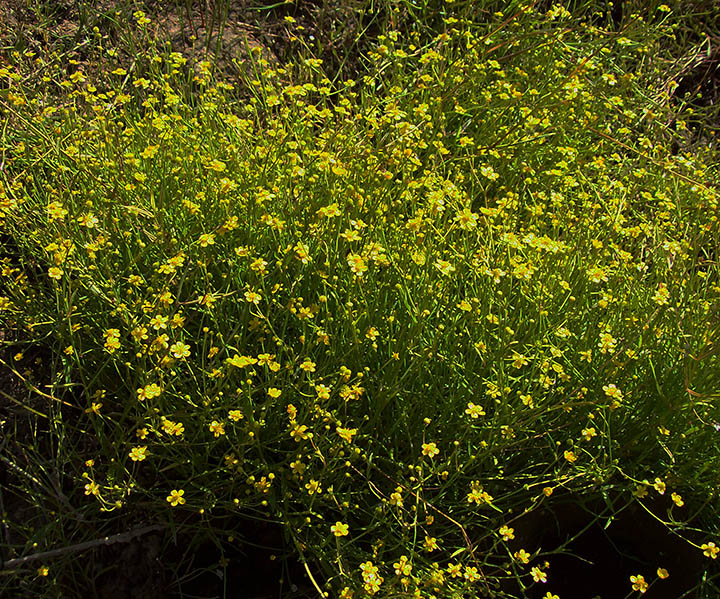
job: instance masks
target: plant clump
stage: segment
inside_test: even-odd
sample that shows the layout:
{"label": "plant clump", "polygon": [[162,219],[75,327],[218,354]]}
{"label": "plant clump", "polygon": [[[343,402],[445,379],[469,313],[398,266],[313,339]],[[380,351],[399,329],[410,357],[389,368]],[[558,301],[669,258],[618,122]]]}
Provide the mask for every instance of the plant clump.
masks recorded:
{"label": "plant clump", "polygon": [[[382,33],[355,80],[329,79],[320,59],[308,53],[282,65],[251,51],[241,85],[216,76],[209,60],[188,67],[185,57],[152,47],[134,65],[117,58],[95,77],[57,62],[46,66],[62,95],[25,83],[33,57],[19,55],[0,70],[3,118],[0,212],[3,232],[0,319],[14,336],[7,367],[22,375],[31,346],[48,348],[44,385],[29,383],[34,415],[52,438],[66,503],[28,529],[9,523],[41,550],[52,549],[81,519],[125,523],[148,518],[179,531],[188,525],[214,538],[233,536],[233,517],[277,523],[319,591],[333,597],[553,597],[553,546],[526,545],[516,522],[563,496],[620,498],[617,505],[641,504],[707,561],[709,575],[697,585],[716,589],[718,449],[718,179],[711,148],[678,152],[664,123],[670,103],[648,103],[657,81],[646,68],[668,31],[672,11],[630,16],[622,30],[608,31],[557,7],[542,11],[531,2],[514,6],[477,20],[461,9],[445,13],[439,33]],[[628,594],[661,589],[673,564],[651,563],[625,577]],[[51,585],[53,566],[33,583]]]}

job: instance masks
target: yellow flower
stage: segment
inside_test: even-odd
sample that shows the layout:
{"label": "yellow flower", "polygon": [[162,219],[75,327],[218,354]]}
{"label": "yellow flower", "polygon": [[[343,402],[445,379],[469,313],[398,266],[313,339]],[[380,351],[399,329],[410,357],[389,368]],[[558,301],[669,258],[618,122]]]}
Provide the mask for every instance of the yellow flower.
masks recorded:
{"label": "yellow flower", "polygon": [[228,417],[232,420],[236,422],[242,419],[244,416],[241,411],[236,409],[237,410],[230,410],[228,414]]}
{"label": "yellow flower", "polygon": [[97,217],[89,213],[78,217],[77,222],[82,226],[84,226],[90,229],[94,228],[99,222]]}
{"label": "yellow flower", "polygon": [[156,330],[165,329],[167,328],[168,317],[160,315],[155,315],[150,321],[151,326]]}
{"label": "yellow flower", "polygon": [[63,274],[63,270],[57,267],[50,267],[48,270],[48,276],[53,279],[55,280],[59,280],[61,279]]}
{"label": "yellow flower", "polygon": [[279,389],[272,387],[268,389],[267,394],[270,397],[274,399],[278,398],[281,394],[283,392]]}
{"label": "yellow flower", "polygon": [[[648,492],[648,489],[646,485],[642,484],[638,485],[633,492],[634,496],[641,499],[647,496]],[[649,482],[646,479],[645,483]]]}
{"label": "yellow flower", "polygon": [[583,437],[585,441],[590,441],[593,437],[597,435],[596,429],[593,427],[587,427],[589,428],[585,428],[580,432]]}
{"label": "yellow flower", "polygon": [[346,242],[350,242],[357,241],[361,239],[361,237],[358,231],[351,229],[346,229],[340,235]]}
{"label": "yellow flower", "polygon": [[515,558],[522,563],[525,564],[529,563],[530,554],[525,551],[524,549],[520,549],[520,550],[515,552],[514,555]]}
{"label": "yellow flower", "polygon": [[315,388],[318,398],[319,399],[324,400],[329,399],[330,395],[331,389],[326,386],[327,385],[319,384],[315,386]]}
{"label": "yellow flower", "polygon": [[682,507],[684,504],[682,497],[678,494],[674,492],[671,494],[671,498],[677,507]]}
{"label": "yellow flower", "polygon": [[546,583],[547,581],[547,577],[546,573],[542,571],[537,567],[533,567],[531,570],[531,574],[535,582],[539,582]]}
{"label": "yellow flower", "polygon": [[166,499],[170,504],[174,507],[178,505],[182,505],[186,503],[186,501],[183,497],[185,491],[181,489],[179,490],[172,490]]}
{"label": "yellow flower", "polygon": [[617,388],[615,384],[603,385],[603,390],[606,396],[618,401],[622,400],[623,396],[622,392]]}
{"label": "yellow flower", "polygon": [[162,390],[156,383],[152,383],[145,386],[145,387],[137,389],[138,400],[142,401],[146,399],[151,399],[160,395]]}
{"label": "yellow flower", "polygon": [[669,301],[670,294],[665,283],[660,283],[659,287],[653,296],[653,301],[659,305],[666,305]]}
{"label": "yellow flower", "polygon": [[492,166],[488,165],[485,165],[480,167],[481,174],[490,180],[493,181],[499,178],[499,176],[494,170]]}
{"label": "yellow flower", "polygon": [[333,534],[337,537],[347,536],[349,533],[349,525],[345,524],[338,521],[335,525],[331,525],[330,529]]}
{"label": "yellow flower", "polygon": [[346,168],[339,164],[335,164],[337,165],[333,165],[331,169],[333,173],[340,177],[344,176],[348,172]]}
{"label": "yellow flower", "polygon": [[358,277],[362,277],[368,268],[365,259],[361,256],[357,254],[352,253],[348,255],[347,260],[349,266],[354,275]]}
{"label": "yellow flower", "polygon": [[[281,368],[280,364],[275,361],[275,355],[273,354],[264,353],[258,355],[258,365],[263,366],[267,366],[271,371],[276,372]],[[279,390],[275,389],[278,393],[276,396],[271,395],[271,397],[278,397],[280,393]]]}
{"label": "yellow flower", "polygon": [[309,307],[301,306],[297,312],[297,315],[300,320],[308,319],[310,318],[314,318],[314,314],[312,310],[313,309]]}
{"label": "yellow flower", "polygon": [[148,339],[148,329],[143,326],[139,326],[135,328],[131,331],[132,337],[138,342]]}
{"label": "yellow flower", "polygon": [[499,530],[500,535],[502,535],[503,541],[507,541],[506,542],[515,538],[514,533],[514,529],[504,524]]}
{"label": "yellow flower", "polygon": [[130,452],[129,456],[132,460],[137,462],[146,459],[146,453],[148,447],[144,446],[133,447]]}
{"label": "yellow flower", "polygon": [[632,589],[641,593],[645,593],[649,586],[645,580],[643,575],[633,575],[635,576],[630,576],[630,580],[632,584]]}
{"label": "yellow flower", "polygon": [[248,366],[253,365],[257,363],[256,359],[249,356],[241,356],[237,354],[232,358],[228,358],[227,363],[240,368],[244,368]]}
{"label": "yellow flower", "polygon": [[409,562],[409,558],[405,555],[401,555],[399,561],[393,564],[393,567],[396,575],[401,576],[409,576],[412,571],[412,566]]}
{"label": "yellow flower", "polygon": [[437,539],[434,537],[426,536],[424,542],[425,548],[428,552],[432,552],[434,550],[438,549]]}
{"label": "yellow flower", "polygon": [[469,503],[474,503],[479,506],[485,503],[492,503],[493,498],[490,494],[483,490],[478,481],[473,481],[471,484],[471,492],[467,495],[467,499]]}
{"label": "yellow flower", "polygon": [[120,348],[120,344],[119,339],[120,334],[118,329],[107,329],[104,334],[106,338],[105,347],[108,353],[112,353],[116,350]]}
{"label": "yellow flower", "polygon": [[352,387],[344,386],[343,387],[340,392],[340,396],[346,401],[353,400],[359,400],[363,394],[364,390],[361,386],[357,385],[353,385]]}
{"label": "yellow flower", "polygon": [[337,427],[336,431],[341,438],[348,443],[352,443],[352,437],[357,433],[357,429],[351,429],[347,428]]}
{"label": "yellow flower", "polygon": [[467,300],[463,300],[457,304],[456,307],[457,307],[461,310],[466,312],[470,312],[472,310],[472,306]]}
{"label": "yellow flower", "polygon": [[469,230],[475,228],[479,217],[478,214],[473,213],[470,209],[466,208],[456,216],[455,220],[461,228],[465,230]]}
{"label": "yellow flower", "polygon": [[301,365],[300,363],[300,368],[306,372],[310,373],[311,372],[315,372],[316,368],[316,364],[313,362],[308,358],[307,357]]}
{"label": "yellow flower", "polygon": [[656,478],[654,482],[653,486],[658,493],[662,495],[665,493],[666,489],[666,485],[660,478]]}
{"label": "yellow flower", "polygon": [[657,574],[660,579],[665,579],[669,577],[669,573],[667,569],[659,567],[657,570]]}
{"label": "yellow flower", "polygon": [[403,499],[401,494],[402,490],[402,487],[397,487],[395,492],[390,495],[389,503],[394,506],[403,507]]}
{"label": "yellow flower", "polygon": [[312,479],[304,485],[309,495],[318,494],[322,493],[321,483]]}
{"label": "yellow flower", "polygon": [[268,262],[261,258],[257,258],[253,260],[250,266],[252,270],[261,274],[265,273]]}
{"label": "yellow flower", "polygon": [[47,206],[48,214],[51,220],[62,219],[69,213],[59,202],[53,202]]}
{"label": "yellow flower", "polygon": [[190,354],[190,346],[185,344],[182,342],[177,342],[170,347],[170,351],[174,357],[180,359],[188,357]]}
{"label": "yellow flower", "polygon": [[527,357],[522,354],[516,353],[518,352],[513,352],[512,361],[513,359],[512,365],[516,368],[521,368],[529,363]]}
{"label": "yellow flower", "polygon": [[422,454],[431,458],[439,454],[439,450],[437,447],[436,443],[433,442],[429,443],[422,443]]}
{"label": "yellow flower", "polygon": [[465,413],[475,419],[486,414],[482,407],[471,402],[469,402],[465,411]]}
{"label": "yellow flower", "polygon": [[564,453],[564,457],[568,462],[573,463],[577,461],[577,457],[575,453],[567,449]]}
{"label": "yellow flower", "polygon": [[213,420],[209,425],[209,430],[213,433],[216,438],[225,434],[224,426],[223,423]]}
{"label": "yellow flower", "polygon": [[96,415],[100,415],[100,410],[103,406],[103,404],[102,403],[92,402],[90,407],[84,410],[86,414],[95,413]]}
{"label": "yellow flower", "polygon": [[49,573],[49,569],[48,567],[43,565],[44,566],[39,567],[37,571],[37,575],[41,577],[47,577]]}
{"label": "yellow flower", "polygon": [[224,162],[217,159],[214,159],[209,163],[208,168],[216,172],[221,172],[225,170],[226,169],[226,165]]}
{"label": "yellow flower", "polygon": [[365,334],[366,338],[372,341],[375,341],[379,334],[379,333],[375,327],[370,327]]}
{"label": "yellow flower", "polygon": [[184,425],[181,423],[176,423],[163,417],[162,422],[162,428],[167,434],[179,436],[184,432]]}
{"label": "yellow flower", "polygon": [[154,158],[157,153],[159,149],[159,145],[150,145],[144,149],[141,153],[141,157],[147,159]]}
{"label": "yellow flower", "polygon": [[604,269],[596,266],[594,266],[587,269],[586,273],[590,280],[595,283],[605,282],[609,281],[607,275]]}
{"label": "yellow flower", "polygon": [[246,301],[253,304],[258,305],[262,298],[262,297],[259,293],[252,291],[246,291],[244,294]]}
{"label": "yellow flower", "polygon": [[716,546],[714,542],[710,541],[712,542],[704,543],[701,547],[705,556],[715,560],[720,552],[720,548]]}
{"label": "yellow flower", "polygon": [[318,216],[328,218],[332,218],[340,215],[341,213],[339,206],[337,202],[321,208],[317,212]]}
{"label": "yellow flower", "polygon": [[138,26],[142,27],[150,23],[151,21],[146,15],[143,11],[138,10],[133,13],[135,19]]}
{"label": "yellow flower", "polygon": [[598,342],[598,346],[602,354],[610,353],[614,353],[616,346],[617,341],[612,336],[610,333],[605,332],[600,335],[600,341]]}
{"label": "yellow flower", "polygon": [[534,402],[533,397],[527,394],[521,394],[520,397],[521,400],[524,405],[530,407],[530,408],[534,407]]}
{"label": "yellow flower", "polygon": [[85,485],[84,490],[85,488],[85,495],[95,495],[95,496],[99,495],[99,487],[95,482],[91,481],[89,483]]}
{"label": "yellow flower", "polygon": [[293,429],[290,434],[293,439],[297,442],[307,439],[312,437],[312,433],[307,433],[307,425],[296,425]]}
{"label": "yellow flower", "polygon": [[457,269],[453,266],[450,262],[443,260],[437,259],[434,265],[442,274],[448,276]]}
{"label": "yellow flower", "polygon": [[302,242],[298,242],[293,249],[295,250],[297,258],[304,264],[306,264],[312,260],[312,259],[306,246]]}
{"label": "yellow flower", "polygon": [[369,580],[376,579],[378,576],[378,569],[370,560],[360,565],[361,570],[363,579],[366,583]]}

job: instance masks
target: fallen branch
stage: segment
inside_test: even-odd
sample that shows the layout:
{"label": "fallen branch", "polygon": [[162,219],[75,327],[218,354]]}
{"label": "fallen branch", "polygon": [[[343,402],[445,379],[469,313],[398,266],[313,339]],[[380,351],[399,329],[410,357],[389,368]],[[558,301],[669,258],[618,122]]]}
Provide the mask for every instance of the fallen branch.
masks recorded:
{"label": "fallen branch", "polygon": [[1,564],[3,570],[19,568],[32,561],[51,559],[57,557],[70,553],[78,552],[98,546],[130,541],[135,538],[149,533],[155,531],[162,530],[166,527],[159,525],[153,525],[106,537],[44,552],[34,554],[19,558],[9,560]]}

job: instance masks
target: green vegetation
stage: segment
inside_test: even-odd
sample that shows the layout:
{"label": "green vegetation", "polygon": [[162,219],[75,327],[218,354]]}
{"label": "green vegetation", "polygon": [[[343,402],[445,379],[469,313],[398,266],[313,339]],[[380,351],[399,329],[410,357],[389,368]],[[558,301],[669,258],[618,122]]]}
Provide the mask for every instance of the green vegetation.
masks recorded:
{"label": "green vegetation", "polygon": [[[158,41],[151,16],[133,9],[111,47],[98,28],[82,62],[19,46],[0,70],[2,266],[0,292],[4,369],[16,387],[3,392],[2,461],[13,479],[2,489],[4,502],[34,504],[30,517],[5,516],[6,561],[153,524],[198,542],[210,539],[223,551],[242,540],[240,521],[276,522],[317,589],[331,597],[555,597],[553,561],[565,548],[533,545],[519,531],[527,514],[551,507],[556,499],[603,504],[602,524],[632,505],[640,505],[698,555],[703,567],[691,597],[716,597],[720,468],[718,326],[718,156],[712,131],[713,107],[674,100],[678,67],[695,42],[682,7],[652,6],[613,23],[610,12],[526,3],[454,3],[423,7],[389,2],[372,25],[375,37],[355,40],[345,56],[334,47],[321,54],[290,17],[283,22],[297,42],[282,60],[269,60],[259,45],[246,44],[235,66],[190,58]],[[91,576],[74,551],[1,571],[0,588],[50,597],[71,595]],[[677,573],[660,559],[625,576],[627,596],[660,590]]]}

